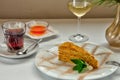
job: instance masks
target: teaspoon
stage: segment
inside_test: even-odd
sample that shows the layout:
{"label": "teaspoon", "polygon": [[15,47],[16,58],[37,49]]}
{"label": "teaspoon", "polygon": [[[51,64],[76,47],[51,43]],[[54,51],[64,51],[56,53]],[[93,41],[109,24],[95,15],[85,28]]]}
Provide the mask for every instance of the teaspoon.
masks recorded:
{"label": "teaspoon", "polygon": [[33,50],[38,44],[38,43],[42,41],[42,39],[39,39],[39,40],[35,42],[29,46],[23,51],[19,51],[15,54],[19,55],[23,55],[28,53],[27,52],[29,49],[30,48],[32,47]]}

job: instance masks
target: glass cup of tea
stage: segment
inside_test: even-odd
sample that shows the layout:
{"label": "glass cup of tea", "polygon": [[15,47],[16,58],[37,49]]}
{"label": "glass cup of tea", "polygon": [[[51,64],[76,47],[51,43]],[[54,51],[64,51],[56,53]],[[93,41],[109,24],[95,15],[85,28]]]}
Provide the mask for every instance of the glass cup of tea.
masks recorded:
{"label": "glass cup of tea", "polygon": [[37,20],[33,20],[31,21],[30,21],[26,23],[27,29],[27,33],[31,35],[31,36],[35,36],[35,37],[43,35],[47,32],[49,24],[47,23],[49,22]]}
{"label": "glass cup of tea", "polygon": [[24,46],[24,36],[26,29],[26,27],[24,23],[22,22],[12,21],[7,22],[3,23],[2,28],[2,29],[5,39],[4,39],[7,46],[8,47],[8,51],[11,52],[16,52],[22,50]]}

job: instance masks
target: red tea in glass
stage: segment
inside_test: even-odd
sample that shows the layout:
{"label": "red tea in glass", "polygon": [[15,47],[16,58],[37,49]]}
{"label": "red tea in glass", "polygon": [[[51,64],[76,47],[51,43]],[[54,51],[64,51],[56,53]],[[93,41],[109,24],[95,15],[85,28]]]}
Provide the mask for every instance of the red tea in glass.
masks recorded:
{"label": "red tea in glass", "polygon": [[5,34],[6,41],[7,45],[10,50],[15,49],[13,50],[18,50],[22,48],[23,48],[23,44],[24,42],[23,38],[24,32],[23,34],[23,29],[10,29],[6,31]]}
{"label": "red tea in glass", "polygon": [[25,33],[25,27],[24,23],[18,22],[8,22],[4,24],[2,28],[3,28],[3,32],[5,37],[5,41],[8,48],[8,51],[13,52],[15,52],[22,49],[24,45],[24,37],[23,37]]}

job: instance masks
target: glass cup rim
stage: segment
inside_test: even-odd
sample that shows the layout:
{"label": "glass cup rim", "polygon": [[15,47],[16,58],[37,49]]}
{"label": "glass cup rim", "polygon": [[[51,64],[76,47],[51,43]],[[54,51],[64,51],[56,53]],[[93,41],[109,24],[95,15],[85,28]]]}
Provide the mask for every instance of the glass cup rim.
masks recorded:
{"label": "glass cup rim", "polygon": [[[39,20],[31,20],[25,23],[28,28],[30,28],[36,24],[36,25],[42,25],[47,28],[49,27],[49,23],[47,21]],[[39,24],[37,24],[37,23],[38,23]]]}
{"label": "glass cup rim", "polygon": [[[15,25],[17,23],[18,24],[22,24],[22,27],[18,26],[21,27],[19,28],[26,27],[26,24],[24,22],[18,21],[6,21],[8,22],[4,22],[2,25],[2,28],[7,29],[11,28],[7,26],[11,24]],[[12,28],[13,29],[14,29],[13,25]]]}

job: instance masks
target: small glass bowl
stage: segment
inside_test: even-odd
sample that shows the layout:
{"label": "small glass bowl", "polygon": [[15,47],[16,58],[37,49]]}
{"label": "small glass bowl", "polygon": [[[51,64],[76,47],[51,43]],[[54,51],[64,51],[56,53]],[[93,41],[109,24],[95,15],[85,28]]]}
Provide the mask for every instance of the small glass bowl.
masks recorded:
{"label": "small glass bowl", "polygon": [[47,23],[49,22],[37,20],[33,20],[26,23],[26,24],[28,31],[27,31],[30,35],[35,36],[39,36],[43,35],[47,32],[49,24]]}

